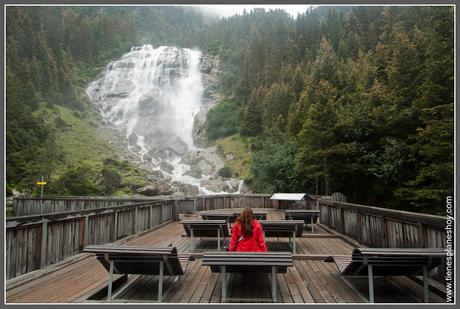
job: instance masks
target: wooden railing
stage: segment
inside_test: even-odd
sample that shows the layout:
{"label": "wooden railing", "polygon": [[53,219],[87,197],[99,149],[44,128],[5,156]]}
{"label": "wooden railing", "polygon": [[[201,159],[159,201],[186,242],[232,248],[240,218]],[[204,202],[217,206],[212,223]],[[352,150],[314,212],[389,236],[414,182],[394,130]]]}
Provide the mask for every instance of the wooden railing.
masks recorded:
{"label": "wooden railing", "polygon": [[[72,211],[88,210],[120,205],[128,205],[136,203],[141,203],[151,201],[158,201],[172,199],[169,197],[147,197],[143,198],[121,197],[66,197],[36,198],[21,197],[13,199],[14,216],[28,216],[42,214],[62,213]],[[269,195],[254,194],[252,195],[226,194],[228,195],[209,195],[178,199],[191,201],[196,200],[196,204],[199,209],[214,209],[249,206],[257,204],[257,207],[268,207],[270,204]]]}
{"label": "wooden railing", "polygon": [[[194,213],[198,211],[227,208],[256,207],[271,207],[270,195],[212,195],[189,198],[165,198],[124,205],[130,199],[115,199],[109,198],[105,201],[100,198],[96,199],[89,199],[79,198],[74,201],[68,198],[61,198],[47,199],[52,206],[48,209],[60,210],[60,212],[11,217],[6,220],[6,278],[9,279],[34,270],[50,265],[81,252],[85,246],[92,244],[103,244],[113,242],[124,237],[149,229],[171,220],[177,220],[180,213]],[[17,205],[21,203],[25,209],[31,209],[40,203],[41,199],[21,198]],[[78,208],[79,205],[84,209],[68,211],[61,211],[65,209]],[[123,204],[109,206],[111,202]]]}
{"label": "wooden railing", "polygon": [[44,267],[81,252],[86,245],[93,244],[103,244],[112,242],[129,235],[137,233],[174,219],[177,215],[174,201],[166,201],[156,202],[152,201],[144,203],[116,206],[80,211],[51,214],[9,218],[6,222],[6,278],[9,279],[28,272]]}
{"label": "wooden railing", "polygon": [[[337,202],[324,199],[318,199],[318,203],[320,211],[320,222],[330,228],[342,234],[350,237],[359,243],[368,247],[397,248],[446,248],[446,235],[445,231],[446,221],[444,217],[375,207],[366,206],[342,202]],[[443,265],[430,275],[435,278],[440,279],[444,277],[445,265]]]}
{"label": "wooden railing", "polygon": [[[270,195],[250,195],[229,194],[176,198],[164,198],[126,205],[108,206],[102,203],[103,207],[61,212],[8,218],[6,222],[6,275],[7,279],[44,267],[81,252],[87,244],[105,244],[150,229],[168,221],[179,219],[179,214],[192,214],[198,211],[229,208],[276,208],[285,206],[270,200]],[[320,222],[327,227],[347,236],[368,247],[445,247],[445,221],[443,217],[358,205],[318,198],[307,203],[309,207],[318,207],[321,211]],[[445,267],[441,266],[432,276],[436,278],[442,278]],[[55,205],[64,205],[68,198],[54,198]],[[36,201],[28,200],[33,206]],[[76,199],[83,205],[82,199]]]}
{"label": "wooden railing", "polygon": [[146,202],[154,200],[158,200],[158,198],[150,197],[140,198],[124,197],[126,198],[118,197],[47,197],[42,199],[38,198],[20,197],[13,199],[13,206],[14,216],[27,216],[41,214],[47,214],[83,210],[95,209],[112,206],[123,205]]}

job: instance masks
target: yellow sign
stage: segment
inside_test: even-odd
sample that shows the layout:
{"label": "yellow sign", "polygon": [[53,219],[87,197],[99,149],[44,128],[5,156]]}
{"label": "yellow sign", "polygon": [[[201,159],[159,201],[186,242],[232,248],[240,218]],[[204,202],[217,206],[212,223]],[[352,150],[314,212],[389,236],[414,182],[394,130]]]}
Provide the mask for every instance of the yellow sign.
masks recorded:
{"label": "yellow sign", "polygon": [[47,184],[47,182],[43,181],[39,181],[35,183],[40,186],[40,185],[43,186]]}

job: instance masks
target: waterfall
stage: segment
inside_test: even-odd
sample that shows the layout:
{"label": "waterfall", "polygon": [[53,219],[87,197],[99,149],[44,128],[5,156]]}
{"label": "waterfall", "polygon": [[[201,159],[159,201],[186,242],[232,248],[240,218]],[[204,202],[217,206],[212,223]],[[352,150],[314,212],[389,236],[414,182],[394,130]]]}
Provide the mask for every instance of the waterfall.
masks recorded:
{"label": "waterfall", "polygon": [[169,180],[198,186],[203,194],[211,192],[202,186],[202,181],[210,179],[210,171],[193,175],[191,162],[184,162],[184,157],[192,151],[201,151],[194,145],[192,134],[195,117],[202,107],[203,83],[200,69],[202,57],[201,52],[189,49],[166,46],[154,48],[150,45],[132,47],[130,52],[125,54],[118,60],[110,63],[100,79],[90,83],[86,91],[91,100],[98,108],[104,119],[119,129],[125,137],[127,142],[127,150],[139,158],[141,162],[150,166],[152,170],[160,170]]}

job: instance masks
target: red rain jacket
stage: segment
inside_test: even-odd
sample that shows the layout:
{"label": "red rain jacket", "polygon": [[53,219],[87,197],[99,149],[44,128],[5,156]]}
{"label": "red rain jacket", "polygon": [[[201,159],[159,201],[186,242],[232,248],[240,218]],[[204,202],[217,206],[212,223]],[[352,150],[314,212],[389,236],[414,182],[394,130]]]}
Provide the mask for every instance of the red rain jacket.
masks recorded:
{"label": "red rain jacket", "polygon": [[253,235],[242,238],[242,232],[240,223],[235,223],[232,229],[232,235],[229,246],[229,251],[252,252],[266,252],[267,250],[265,242],[263,237],[263,233],[261,225],[258,220],[255,219],[251,222],[253,231]]}

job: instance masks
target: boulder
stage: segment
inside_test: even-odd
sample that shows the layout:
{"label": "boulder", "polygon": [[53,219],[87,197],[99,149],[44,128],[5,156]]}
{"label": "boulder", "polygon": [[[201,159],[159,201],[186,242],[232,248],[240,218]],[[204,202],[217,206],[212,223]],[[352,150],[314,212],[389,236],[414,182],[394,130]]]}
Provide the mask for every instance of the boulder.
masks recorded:
{"label": "boulder", "polygon": [[211,164],[211,163],[206,160],[202,159],[204,160],[200,160],[197,165],[200,170],[201,170],[203,174],[207,175],[211,175],[211,174],[215,173],[215,166]]}
{"label": "boulder", "polygon": [[160,179],[164,179],[164,176],[162,171],[160,170],[154,170],[150,173],[149,178],[149,180],[153,180],[152,181]]}
{"label": "boulder", "polygon": [[188,150],[188,146],[187,145],[180,137],[176,137],[174,140],[168,147],[169,148],[176,153],[181,156],[185,155],[186,154]]}
{"label": "boulder", "polygon": [[174,166],[173,166],[167,162],[165,161],[161,161],[160,164],[160,168],[164,171],[168,173],[172,173],[173,169],[174,171]]}
{"label": "boulder", "polygon": [[200,186],[204,187],[208,190],[218,193],[223,191],[227,192],[229,189],[228,185],[225,182],[222,177],[217,177],[215,178],[210,178],[206,180],[202,180],[201,179]]}
{"label": "boulder", "polygon": [[157,180],[147,185],[136,190],[136,193],[141,194],[147,196],[168,195],[172,194],[173,191],[171,187],[166,181],[162,180]]}
{"label": "boulder", "polygon": [[141,115],[148,114],[158,115],[158,114],[162,113],[164,109],[160,102],[159,95],[157,94],[150,94],[146,95],[145,95],[140,98],[138,102],[138,108]]}
{"label": "boulder", "polygon": [[173,182],[173,185],[175,189],[174,195],[180,195],[189,196],[198,195],[199,193],[199,189],[197,186],[189,184],[187,184],[179,182]]}
{"label": "boulder", "polygon": [[131,146],[136,145],[137,141],[137,136],[134,132],[132,133],[128,136],[128,144]]}
{"label": "boulder", "polygon": [[196,166],[192,166],[190,170],[184,173],[183,175],[187,175],[196,178],[201,178],[202,174],[202,172],[200,168]]}
{"label": "boulder", "polygon": [[152,155],[148,152],[143,155],[143,160],[150,162],[151,162],[152,158],[153,159]]}
{"label": "boulder", "polygon": [[203,159],[202,155],[200,154],[200,150],[189,150],[182,158],[180,162],[181,163],[183,164],[194,165],[198,164],[199,161]]}

